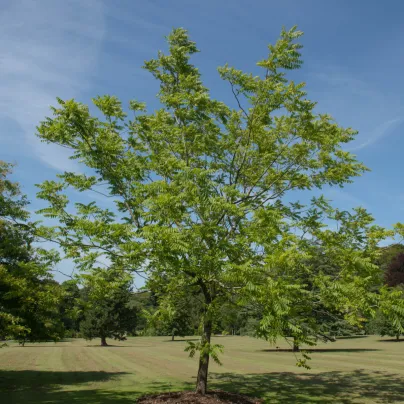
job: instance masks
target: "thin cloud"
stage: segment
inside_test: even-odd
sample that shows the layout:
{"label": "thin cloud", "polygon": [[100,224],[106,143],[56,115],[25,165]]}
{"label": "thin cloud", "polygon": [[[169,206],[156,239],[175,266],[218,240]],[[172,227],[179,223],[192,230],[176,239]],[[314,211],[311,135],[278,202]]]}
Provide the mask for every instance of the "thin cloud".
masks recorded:
{"label": "thin cloud", "polygon": [[348,92],[353,95],[364,97],[369,97],[374,99],[379,98],[380,100],[380,93],[372,89],[367,83],[360,79],[356,78],[356,77],[345,72],[336,71],[332,68],[326,68],[322,67],[327,71],[325,72],[317,72],[308,74],[314,79],[327,84],[327,86],[338,90],[338,92]]}
{"label": "thin cloud", "polygon": [[[35,137],[36,125],[50,113],[49,106],[54,105],[56,96],[66,99],[76,97],[87,88],[105,34],[105,19],[102,3],[94,0],[84,2],[74,1],[56,2],[49,0],[34,2],[27,0],[14,0],[0,15],[0,44],[2,51],[0,59],[0,123],[2,115],[16,122],[23,130],[25,136],[17,137],[12,141],[30,148],[34,155],[48,165],[58,170],[77,170],[77,163],[68,159],[69,152],[59,147],[42,143]],[[0,139],[8,134],[0,133]]]}
{"label": "thin cloud", "polygon": [[331,189],[325,192],[325,194],[326,198],[331,199],[329,200],[336,201],[342,203],[351,205],[352,208],[360,206],[361,207],[368,208],[367,203],[360,199],[345,191],[338,189]]}
{"label": "thin cloud", "polygon": [[377,127],[370,135],[368,139],[364,142],[356,146],[350,148],[346,150],[350,151],[354,151],[358,150],[363,149],[375,143],[391,134],[400,124],[404,119],[402,118],[396,118],[387,121]]}

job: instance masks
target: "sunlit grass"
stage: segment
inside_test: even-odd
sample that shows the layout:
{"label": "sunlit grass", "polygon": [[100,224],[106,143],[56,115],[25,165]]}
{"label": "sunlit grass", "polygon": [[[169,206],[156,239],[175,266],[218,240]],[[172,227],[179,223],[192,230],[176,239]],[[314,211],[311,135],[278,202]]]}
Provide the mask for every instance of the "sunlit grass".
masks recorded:
{"label": "sunlit grass", "polygon": [[[197,360],[188,358],[183,351],[186,342],[182,340],[171,342],[169,338],[159,337],[136,337],[123,342],[109,341],[114,346],[104,347],[97,346],[98,341],[71,340],[58,343],[27,344],[24,348],[14,344],[0,350],[0,404],[27,403],[87,403],[92,404],[135,403],[138,396],[148,392],[187,389],[192,389],[195,382]],[[222,356],[223,366],[211,365],[210,387],[221,388],[268,399],[272,403],[404,403],[404,342],[395,342],[373,337],[338,340],[334,343],[317,346],[318,350],[311,354],[311,371],[296,367],[296,356],[291,352],[285,352],[286,344],[271,346],[266,342],[246,337],[217,337],[216,340],[225,346],[225,352]]]}

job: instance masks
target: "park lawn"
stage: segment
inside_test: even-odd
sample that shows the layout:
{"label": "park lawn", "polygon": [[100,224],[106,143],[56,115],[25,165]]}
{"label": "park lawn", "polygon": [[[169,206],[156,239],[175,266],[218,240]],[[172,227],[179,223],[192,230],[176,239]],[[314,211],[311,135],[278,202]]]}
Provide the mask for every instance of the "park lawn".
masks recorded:
{"label": "park lawn", "polygon": [[[120,404],[135,403],[137,397],[145,393],[193,388],[197,367],[197,359],[190,359],[183,350],[186,345],[184,340],[172,341],[165,337],[135,337],[123,342],[108,341],[114,346],[104,347],[97,346],[98,341],[72,340],[56,343],[27,344],[24,348],[14,344],[0,350],[0,404],[50,404],[57,403]],[[213,341],[224,345],[225,351],[222,356],[223,366],[211,363],[209,387],[239,392],[266,399],[272,403],[404,403],[404,342],[397,342],[373,336],[361,338],[341,339],[334,343],[320,344],[311,355],[311,370],[296,367],[296,358],[293,353],[282,351],[264,341],[251,338],[250,337],[216,337]],[[284,343],[278,343],[280,349],[289,347]]]}

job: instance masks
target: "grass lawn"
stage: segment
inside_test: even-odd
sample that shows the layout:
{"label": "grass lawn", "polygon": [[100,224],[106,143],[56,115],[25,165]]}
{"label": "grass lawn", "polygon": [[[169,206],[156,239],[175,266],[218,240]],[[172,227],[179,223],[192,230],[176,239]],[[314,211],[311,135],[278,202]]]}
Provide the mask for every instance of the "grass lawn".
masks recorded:
{"label": "grass lawn", "polygon": [[[71,340],[58,343],[27,344],[24,348],[13,344],[0,350],[0,404],[63,403],[104,404],[120,404],[135,403],[138,396],[144,393],[194,388],[197,360],[188,358],[184,351],[185,340],[172,341],[164,337],[136,337],[121,343],[108,341],[115,346],[105,347],[96,346],[97,341]],[[373,337],[342,339],[330,344],[319,345],[311,355],[311,370],[295,367],[296,360],[293,352],[282,352],[262,341],[246,337],[217,337],[214,342],[223,344],[226,352],[222,355],[223,367],[212,363],[211,368],[209,387],[239,392],[258,397],[266,398],[271,403],[404,403],[404,343]],[[279,348],[287,348],[285,344],[279,344]]]}

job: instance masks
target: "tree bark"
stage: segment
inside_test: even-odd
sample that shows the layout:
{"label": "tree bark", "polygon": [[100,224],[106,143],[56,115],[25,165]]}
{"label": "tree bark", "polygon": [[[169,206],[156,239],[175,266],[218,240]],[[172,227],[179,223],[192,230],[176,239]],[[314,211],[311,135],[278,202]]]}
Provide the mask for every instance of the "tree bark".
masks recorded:
{"label": "tree bark", "polygon": [[[199,367],[198,371],[196,389],[196,393],[200,394],[205,395],[207,391],[207,385],[209,361],[210,356],[209,353],[202,353],[201,351],[199,362]],[[210,344],[212,331],[212,323],[211,319],[207,319],[204,323],[203,334],[201,340],[202,347],[207,343]]]}
{"label": "tree bark", "polygon": [[172,334],[172,341],[174,341],[175,336],[176,335]]}
{"label": "tree bark", "polygon": [[396,336],[396,340],[399,341],[400,339],[400,334],[397,334]]}
{"label": "tree bark", "polygon": [[298,344],[296,340],[296,338],[294,338],[293,341],[293,352],[299,352],[300,349]]}
{"label": "tree bark", "polygon": [[107,341],[106,343],[106,338],[105,336],[101,336],[101,346],[108,346]]}

